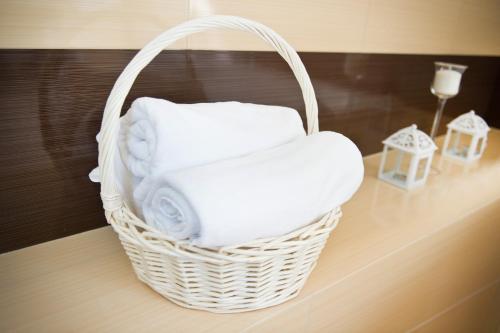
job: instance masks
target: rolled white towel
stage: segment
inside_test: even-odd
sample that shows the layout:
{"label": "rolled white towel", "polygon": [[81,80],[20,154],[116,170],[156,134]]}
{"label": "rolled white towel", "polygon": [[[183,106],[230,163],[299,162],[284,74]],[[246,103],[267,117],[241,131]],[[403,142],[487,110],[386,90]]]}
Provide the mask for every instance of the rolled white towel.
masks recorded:
{"label": "rolled white towel", "polygon": [[355,145],[341,134],[330,132],[321,132],[314,135],[301,138],[284,145],[238,158],[217,162],[202,166],[168,172],[160,172],[145,178],[134,193],[137,206],[141,208],[146,222],[176,239],[190,239],[197,245],[210,247],[232,245],[260,238],[286,234],[313,221],[332,209],[348,201],[361,184],[364,170],[361,154]]}
{"label": "rolled white towel", "polygon": [[234,102],[203,103],[195,104],[177,104],[161,99],[143,97],[134,101],[130,109],[122,119],[120,132],[124,133],[125,144],[119,146],[127,150],[122,153],[126,167],[137,177],[144,177],[158,170],[168,171],[201,165],[220,160],[244,155],[283,144],[305,135],[301,119],[297,111],[287,107],[262,105]]}
{"label": "rolled white towel", "polygon": [[[147,97],[136,99],[127,113],[120,118],[118,144],[114,160],[115,174],[118,189],[126,203],[136,213],[131,195],[143,177],[159,169],[166,171],[190,167],[238,156],[277,146],[306,135],[298,111],[286,107],[234,102],[202,103],[196,104],[176,104],[165,100]],[[88,175],[93,182],[100,182],[100,174],[98,166]],[[96,138],[99,141],[100,132]]]}

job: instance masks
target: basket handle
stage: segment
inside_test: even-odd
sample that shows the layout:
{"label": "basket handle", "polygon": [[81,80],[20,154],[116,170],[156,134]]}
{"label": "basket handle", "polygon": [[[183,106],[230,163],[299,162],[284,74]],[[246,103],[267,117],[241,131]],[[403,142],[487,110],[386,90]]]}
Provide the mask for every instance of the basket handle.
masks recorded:
{"label": "basket handle", "polygon": [[179,39],[194,33],[201,32],[213,28],[222,28],[252,32],[273,46],[278,53],[286,60],[293,72],[301,88],[305,104],[308,134],[318,132],[318,109],[314,90],[307,72],[296,51],[280,36],[269,28],[257,22],[234,16],[210,16],[187,21],[164,32],[150,42],[136,54],[120,75],[115,83],[106,103],[101,126],[101,139],[99,143],[99,154],[98,159],[101,175],[101,196],[105,210],[109,212],[119,209],[122,205],[122,201],[116,186],[114,177],[113,158],[116,148],[117,134],[121,110],[126,97],[131,87],[141,70],[146,66],[166,47]]}

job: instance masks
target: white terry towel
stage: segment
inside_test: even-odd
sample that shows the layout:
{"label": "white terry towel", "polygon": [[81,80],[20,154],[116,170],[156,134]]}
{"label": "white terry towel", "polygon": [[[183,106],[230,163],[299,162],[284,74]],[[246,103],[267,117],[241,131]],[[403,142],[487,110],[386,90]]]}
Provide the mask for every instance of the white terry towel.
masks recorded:
{"label": "white terry towel", "polygon": [[321,132],[314,135],[301,138],[284,145],[238,158],[217,162],[202,166],[169,172],[161,172],[144,179],[134,194],[137,205],[141,207],[146,222],[161,231],[177,239],[191,239],[193,243],[201,246],[212,247],[238,244],[259,238],[283,235],[313,221],[332,209],[348,201],[361,184],[364,171],[361,155],[355,144],[341,134],[330,132]]}
{"label": "white terry towel", "polygon": [[297,111],[286,107],[233,102],[202,103],[196,104],[177,104],[161,99],[143,97],[134,101],[130,109],[121,121],[121,130],[126,143],[119,145],[120,149],[126,148],[121,152],[126,166],[136,177],[144,177],[158,170],[166,171],[201,165],[220,160],[244,155],[283,144],[305,135],[301,119]]}
{"label": "white terry towel", "polygon": [[[142,179],[133,175],[127,168],[124,163],[124,158],[121,153],[125,149],[116,149],[113,163],[116,186],[118,191],[121,195],[123,200],[132,212],[137,213],[137,208],[133,199],[133,192]],[[96,167],[89,173],[89,177],[92,182],[101,182],[100,167]],[[118,143],[124,143],[124,132],[119,132]],[[100,140],[100,132],[96,137],[98,143]]]}
{"label": "white terry towel", "polygon": [[[143,178],[158,169],[165,171],[200,165],[223,159],[239,156],[280,145],[306,135],[298,111],[286,107],[234,102],[202,103],[194,104],[176,104],[165,100],[147,97],[143,97],[134,101],[130,109],[120,120],[118,144],[114,160],[115,176],[118,188],[129,208],[136,212],[132,198],[133,191]],[[88,175],[93,182],[100,182],[99,168],[96,168]]]}

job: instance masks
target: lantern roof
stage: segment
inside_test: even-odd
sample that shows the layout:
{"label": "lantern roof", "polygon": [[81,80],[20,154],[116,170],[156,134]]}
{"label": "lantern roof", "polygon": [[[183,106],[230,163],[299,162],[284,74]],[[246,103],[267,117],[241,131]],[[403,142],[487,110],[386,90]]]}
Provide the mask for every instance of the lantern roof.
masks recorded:
{"label": "lantern roof", "polygon": [[457,131],[466,133],[472,135],[479,134],[483,134],[487,133],[490,129],[485,121],[479,116],[475,114],[474,109],[469,112],[461,115],[456,118],[449,123],[447,127]]}
{"label": "lantern roof", "polygon": [[415,154],[419,154],[431,152],[435,151],[437,147],[431,138],[425,133],[417,128],[418,127],[414,124],[396,132],[383,141],[383,144],[393,148],[402,150],[411,153]]}

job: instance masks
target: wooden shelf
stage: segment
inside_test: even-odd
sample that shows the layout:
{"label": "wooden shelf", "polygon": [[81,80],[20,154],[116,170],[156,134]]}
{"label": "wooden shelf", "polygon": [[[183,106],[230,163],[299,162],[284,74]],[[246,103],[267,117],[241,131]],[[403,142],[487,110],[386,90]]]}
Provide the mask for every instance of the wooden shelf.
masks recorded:
{"label": "wooden shelf", "polygon": [[365,157],[366,176],[362,187],[352,200],[343,207],[344,217],[328,242],[318,264],[300,295],[294,300],[272,308],[241,314],[223,315],[185,309],[172,304],[137,280],[115,234],[107,227],[0,255],[0,331],[80,331],[238,332],[403,331],[407,330],[442,331],[455,326],[457,315],[468,320],[462,327],[471,330],[497,327],[500,317],[500,130],[492,130],[485,156],[480,161],[466,166],[435,156],[432,173],[426,186],[408,193],[376,179],[380,154]]}

